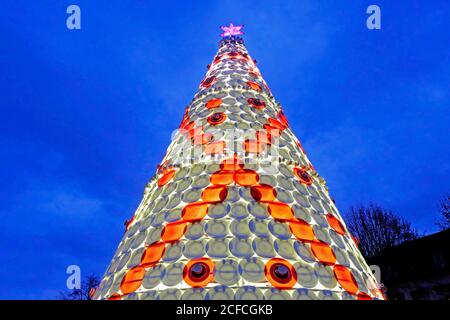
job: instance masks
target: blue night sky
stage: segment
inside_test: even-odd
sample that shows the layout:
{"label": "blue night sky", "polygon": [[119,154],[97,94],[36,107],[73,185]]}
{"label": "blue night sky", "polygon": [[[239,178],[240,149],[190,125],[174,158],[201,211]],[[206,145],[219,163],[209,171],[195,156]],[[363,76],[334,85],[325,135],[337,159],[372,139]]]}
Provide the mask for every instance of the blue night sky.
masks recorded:
{"label": "blue night sky", "polygon": [[[439,199],[450,191],[449,143],[450,65],[449,56],[450,2],[443,1],[343,1],[184,1],[60,0],[22,1],[2,0],[0,6],[0,105],[1,109],[0,164],[0,210],[3,222],[0,237],[0,298],[52,299],[65,289],[66,266],[78,264],[84,274],[103,274],[124,232],[123,220],[130,218],[141,199],[144,186],[154,173],[170,141],[170,132],[179,125],[185,107],[191,100],[217,49],[221,24],[233,22],[245,25],[247,48],[258,64],[275,97],[283,106],[292,128],[303,144],[317,170],[326,180],[339,209],[345,213],[350,206],[374,201],[409,219],[422,233],[436,232],[435,222],[439,217],[437,206]],[[71,31],[66,28],[66,7],[78,3],[82,13],[82,30]],[[382,30],[367,30],[366,9],[369,4],[378,4],[382,11]]]}

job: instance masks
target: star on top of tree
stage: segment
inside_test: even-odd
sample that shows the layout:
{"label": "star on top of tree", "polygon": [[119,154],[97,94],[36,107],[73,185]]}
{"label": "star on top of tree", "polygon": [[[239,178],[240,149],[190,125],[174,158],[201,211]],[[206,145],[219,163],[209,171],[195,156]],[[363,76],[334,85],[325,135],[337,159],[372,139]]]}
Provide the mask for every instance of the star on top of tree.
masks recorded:
{"label": "star on top of tree", "polygon": [[241,30],[244,26],[242,25],[238,26],[234,26],[233,23],[229,23],[231,24],[227,27],[228,26],[223,26],[219,27],[221,28],[223,32],[221,35],[223,37],[235,36],[244,34],[242,30]]}

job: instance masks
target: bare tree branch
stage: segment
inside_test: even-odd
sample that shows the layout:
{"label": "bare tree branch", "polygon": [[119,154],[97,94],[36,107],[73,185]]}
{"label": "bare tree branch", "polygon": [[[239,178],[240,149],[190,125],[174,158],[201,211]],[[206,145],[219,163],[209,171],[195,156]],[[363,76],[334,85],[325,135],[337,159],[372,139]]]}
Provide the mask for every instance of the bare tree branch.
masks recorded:
{"label": "bare tree branch", "polygon": [[401,217],[396,215],[390,210],[384,209],[377,205],[371,203],[366,207],[364,206],[352,207],[350,211],[346,216],[347,225],[352,235],[358,238],[360,251],[366,257],[371,257],[375,256],[387,248],[394,246],[406,241],[418,238],[418,232],[410,225],[412,224]]}
{"label": "bare tree branch", "polygon": [[91,275],[82,281],[80,289],[74,289],[70,291],[66,292],[61,292],[59,298],[61,300],[91,300],[90,294],[89,294],[91,289],[94,288],[94,289],[100,284],[100,280],[98,276],[92,275]]}
{"label": "bare tree branch", "polygon": [[439,210],[442,215],[441,220],[436,223],[438,227],[442,230],[445,230],[450,228],[450,194],[447,194],[441,201],[439,206]]}

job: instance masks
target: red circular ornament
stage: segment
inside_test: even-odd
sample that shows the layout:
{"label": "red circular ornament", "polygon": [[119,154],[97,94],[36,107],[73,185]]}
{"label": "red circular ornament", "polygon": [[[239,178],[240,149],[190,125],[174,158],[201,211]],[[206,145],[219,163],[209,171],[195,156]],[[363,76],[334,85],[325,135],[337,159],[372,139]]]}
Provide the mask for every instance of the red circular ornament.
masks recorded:
{"label": "red circular ornament", "polygon": [[339,234],[344,235],[345,233],[345,229],[343,225],[339,220],[337,217],[330,213],[328,213],[326,217],[327,220],[331,227]]}
{"label": "red circular ornament", "polygon": [[217,125],[223,123],[226,119],[226,115],[223,113],[215,113],[208,117],[208,123],[212,125]]}
{"label": "red circular ornament", "polygon": [[367,294],[363,292],[359,292],[357,295],[357,299],[360,300],[373,300],[372,297],[371,297]]}
{"label": "red circular ornament", "polygon": [[334,266],[333,270],[335,277],[342,288],[348,292],[352,294],[356,294],[358,291],[358,286],[357,282],[352,273],[347,267],[339,265],[335,265],[337,266]]}
{"label": "red circular ornament", "polygon": [[277,116],[281,123],[286,127],[290,126],[289,125],[286,117],[284,113],[282,112],[284,111],[280,111]]}
{"label": "red circular ornament", "polygon": [[205,88],[207,88],[211,86],[215,81],[216,80],[215,76],[210,76],[212,77],[209,77],[205,79],[201,82],[201,86]]}
{"label": "red circular ornament", "polygon": [[305,169],[296,167],[293,170],[293,171],[296,176],[303,184],[310,185],[314,182],[313,181],[311,177],[307,172]]}
{"label": "red circular ornament", "polygon": [[219,61],[220,63],[221,57],[222,56],[216,56],[216,57],[213,62],[213,64],[217,64]]}
{"label": "red circular ornament", "polygon": [[175,171],[177,171],[173,168],[168,168],[163,174],[159,179],[157,183],[159,188],[165,185],[170,181],[171,181],[175,174]]}
{"label": "red circular ornament", "polygon": [[269,125],[281,131],[287,128],[286,127],[284,124],[277,120],[272,118],[269,118],[268,121]]}
{"label": "red circular ornament", "polygon": [[247,101],[251,106],[257,109],[261,109],[265,108],[265,102],[255,98],[249,98]]}
{"label": "red circular ornament", "polygon": [[206,104],[206,108],[208,109],[211,109],[219,107],[222,103],[222,99],[218,98],[214,99],[209,100]]}
{"label": "red circular ornament", "polygon": [[188,262],[184,268],[183,273],[183,278],[186,283],[193,287],[204,287],[214,279],[213,272],[214,274],[214,263],[210,259],[206,258],[198,258],[200,259],[195,259]]}
{"label": "red circular ornament", "polygon": [[261,87],[260,86],[260,85],[255,82],[249,81],[247,81],[247,85],[254,90],[258,91],[262,91]]}
{"label": "red circular ornament", "polygon": [[265,267],[265,274],[267,279],[275,288],[280,289],[288,289],[292,288],[295,284],[297,280],[297,275],[295,270],[293,266],[287,261],[283,259],[277,258],[271,258],[267,263]]}

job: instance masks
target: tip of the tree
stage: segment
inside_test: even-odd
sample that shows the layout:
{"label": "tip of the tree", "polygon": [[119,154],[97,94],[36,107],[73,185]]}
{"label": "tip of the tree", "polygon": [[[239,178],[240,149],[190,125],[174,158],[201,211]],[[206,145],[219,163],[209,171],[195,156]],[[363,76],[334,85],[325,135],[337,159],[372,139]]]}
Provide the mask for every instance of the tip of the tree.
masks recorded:
{"label": "tip of the tree", "polygon": [[234,23],[230,23],[229,26],[222,26],[220,27],[223,32],[222,31],[221,37],[225,38],[228,37],[232,37],[239,36],[244,34],[243,30],[241,30],[245,27],[242,25],[238,25],[236,26],[232,24]]}

